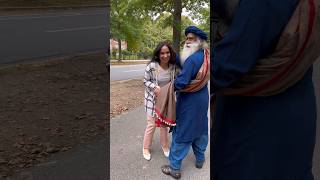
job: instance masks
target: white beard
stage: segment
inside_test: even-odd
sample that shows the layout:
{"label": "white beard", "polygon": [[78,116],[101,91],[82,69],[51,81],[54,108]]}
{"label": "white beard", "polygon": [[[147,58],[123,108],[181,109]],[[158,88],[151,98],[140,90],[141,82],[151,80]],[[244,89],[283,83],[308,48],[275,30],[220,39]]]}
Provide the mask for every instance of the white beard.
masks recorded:
{"label": "white beard", "polygon": [[191,55],[196,52],[200,49],[200,43],[201,45],[200,41],[197,41],[197,42],[190,44],[184,44],[183,50],[181,51],[180,56],[180,61],[181,65],[183,65],[186,59]]}

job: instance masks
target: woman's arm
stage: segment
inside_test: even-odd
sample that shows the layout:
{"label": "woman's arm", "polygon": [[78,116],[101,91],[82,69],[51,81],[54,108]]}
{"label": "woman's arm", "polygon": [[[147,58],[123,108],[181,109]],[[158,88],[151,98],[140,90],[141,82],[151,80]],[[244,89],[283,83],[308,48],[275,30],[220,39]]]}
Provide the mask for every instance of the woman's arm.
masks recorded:
{"label": "woman's arm", "polygon": [[151,63],[148,65],[147,66],[145,70],[144,77],[144,84],[147,89],[148,87],[148,89],[153,91],[155,89],[156,85],[156,84],[152,82],[152,81],[154,77],[154,75],[151,67]]}

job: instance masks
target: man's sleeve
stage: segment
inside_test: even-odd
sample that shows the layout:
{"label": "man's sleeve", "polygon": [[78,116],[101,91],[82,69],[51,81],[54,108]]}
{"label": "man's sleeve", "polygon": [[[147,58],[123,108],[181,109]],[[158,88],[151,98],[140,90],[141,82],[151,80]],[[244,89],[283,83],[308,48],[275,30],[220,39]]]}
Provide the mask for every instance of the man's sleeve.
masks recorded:
{"label": "man's sleeve", "polygon": [[210,80],[214,89],[218,89],[228,87],[236,81],[243,75],[249,72],[255,65],[258,59],[270,54],[274,48],[282,31],[292,14],[299,0],[282,1],[276,0],[265,0],[261,1],[253,0],[242,0],[236,10],[234,18],[225,37],[219,42],[215,46],[213,50],[213,59],[211,65],[211,75]]}
{"label": "man's sleeve", "polygon": [[193,76],[197,73],[196,70],[195,65],[192,60],[193,59],[188,59],[193,57],[191,55],[185,62],[183,66],[182,71],[178,75],[175,80],[174,83],[175,90],[179,90],[182,89],[188,85],[192,79]]}

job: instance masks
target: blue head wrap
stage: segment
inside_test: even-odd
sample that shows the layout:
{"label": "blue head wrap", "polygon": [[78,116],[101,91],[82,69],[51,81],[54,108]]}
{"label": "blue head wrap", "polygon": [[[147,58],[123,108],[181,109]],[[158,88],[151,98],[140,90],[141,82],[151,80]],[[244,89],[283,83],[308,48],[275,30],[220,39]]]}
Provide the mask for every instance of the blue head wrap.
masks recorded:
{"label": "blue head wrap", "polygon": [[186,28],[185,31],[185,35],[186,37],[188,33],[193,33],[197,35],[199,37],[204,40],[207,40],[208,38],[207,34],[202,30],[198,28],[195,26],[190,26]]}

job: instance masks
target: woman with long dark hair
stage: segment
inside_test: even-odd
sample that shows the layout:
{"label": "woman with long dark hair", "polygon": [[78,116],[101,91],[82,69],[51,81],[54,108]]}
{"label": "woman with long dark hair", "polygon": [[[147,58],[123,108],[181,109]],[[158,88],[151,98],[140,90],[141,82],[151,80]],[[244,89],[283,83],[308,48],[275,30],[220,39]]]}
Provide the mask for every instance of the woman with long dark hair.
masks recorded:
{"label": "woman with long dark hair", "polygon": [[156,127],[160,127],[160,141],[164,155],[167,157],[169,156],[169,147],[168,132],[168,128],[162,125],[156,121],[155,106],[155,99],[159,94],[161,87],[165,85],[174,79],[175,74],[175,70],[176,54],[171,46],[169,42],[160,42],[154,50],[152,59],[146,67],[145,72],[144,80],[145,90],[145,110],[147,114],[147,124],[144,136],[143,145],[143,157],[147,160],[151,160],[151,154],[150,150],[152,142],[153,137]]}

